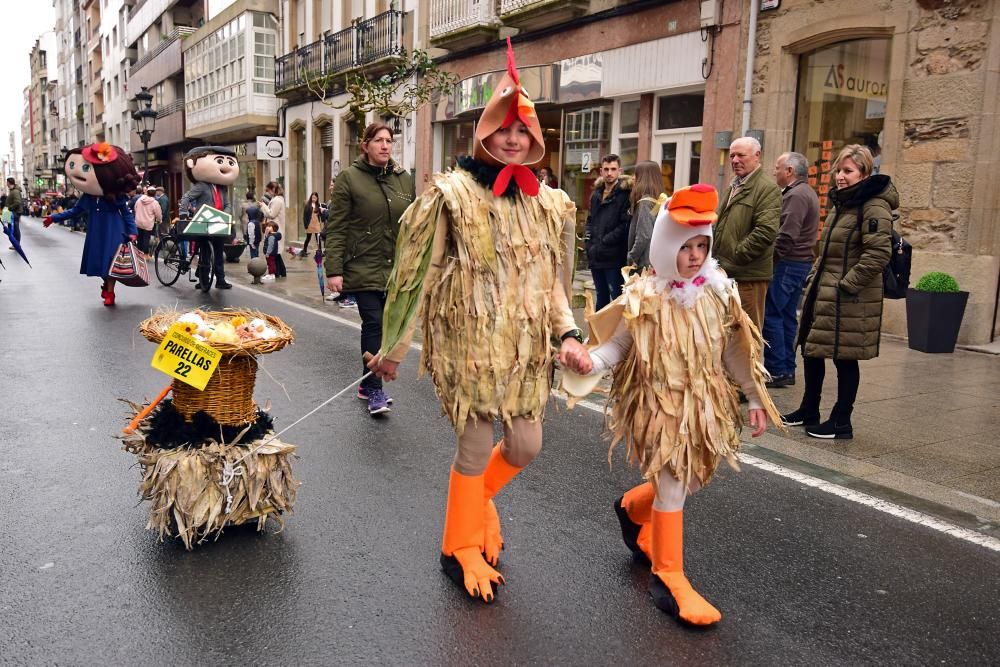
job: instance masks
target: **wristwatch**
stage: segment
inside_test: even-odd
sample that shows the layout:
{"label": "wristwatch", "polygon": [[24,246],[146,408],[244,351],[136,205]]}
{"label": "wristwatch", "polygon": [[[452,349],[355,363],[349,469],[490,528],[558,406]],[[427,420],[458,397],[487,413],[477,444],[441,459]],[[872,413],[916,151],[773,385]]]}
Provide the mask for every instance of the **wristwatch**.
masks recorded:
{"label": "wristwatch", "polygon": [[568,338],[575,338],[581,345],[584,342],[581,330],[577,328],[575,328],[566,332],[560,337],[560,341],[564,341]]}

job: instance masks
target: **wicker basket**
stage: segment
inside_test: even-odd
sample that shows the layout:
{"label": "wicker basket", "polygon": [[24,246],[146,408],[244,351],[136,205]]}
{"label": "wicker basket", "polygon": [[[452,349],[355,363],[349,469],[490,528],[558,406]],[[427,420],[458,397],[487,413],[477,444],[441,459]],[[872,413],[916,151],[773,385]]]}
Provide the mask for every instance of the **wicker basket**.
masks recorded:
{"label": "wicker basket", "polygon": [[[237,344],[211,343],[212,347],[222,353],[218,366],[202,392],[176,379],[172,384],[174,406],[189,421],[195,412],[204,411],[222,425],[237,426],[246,424],[256,419],[256,408],[253,398],[257,367],[256,356],[280,350],[294,340],[293,331],[278,318],[255,311],[214,311],[199,313],[208,322],[228,321],[237,316],[244,316],[248,321],[257,318],[264,319],[277,335],[269,339],[246,341]],[[139,325],[140,332],[149,340],[156,343],[161,342],[168,329],[183,314],[174,310],[158,312]]]}
{"label": "wicker basket", "polygon": [[190,420],[193,414],[199,411],[204,411],[222,425],[243,425],[256,419],[256,409],[253,399],[256,374],[258,364],[251,355],[222,355],[217,368],[202,391],[176,379],[172,383],[173,403],[186,420]]}

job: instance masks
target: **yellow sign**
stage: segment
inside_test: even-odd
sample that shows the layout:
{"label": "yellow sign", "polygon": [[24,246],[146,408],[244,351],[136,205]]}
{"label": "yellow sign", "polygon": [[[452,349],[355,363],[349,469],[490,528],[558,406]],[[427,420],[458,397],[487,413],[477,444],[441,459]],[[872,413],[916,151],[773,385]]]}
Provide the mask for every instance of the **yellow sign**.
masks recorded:
{"label": "yellow sign", "polygon": [[170,328],[154,355],[151,363],[152,367],[200,390],[204,389],[217,366],[221,353],[208,345],[198,341],[183,331],[185,324],[175,323]]}

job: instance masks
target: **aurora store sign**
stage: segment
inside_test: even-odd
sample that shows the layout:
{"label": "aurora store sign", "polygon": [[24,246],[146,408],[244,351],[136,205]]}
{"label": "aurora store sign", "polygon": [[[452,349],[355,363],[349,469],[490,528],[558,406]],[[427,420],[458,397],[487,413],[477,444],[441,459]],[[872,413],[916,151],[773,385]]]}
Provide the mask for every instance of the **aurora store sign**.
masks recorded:
{"label": "aurora store sign", "polygon": [[851,71],[847,70],[842,62],[836,65],[830,64],[824,82],[824,88],[836,90],[838,94],[853,96],[859,96],[867,98],[885,98],[887,94],[887,82],[854,75]]}

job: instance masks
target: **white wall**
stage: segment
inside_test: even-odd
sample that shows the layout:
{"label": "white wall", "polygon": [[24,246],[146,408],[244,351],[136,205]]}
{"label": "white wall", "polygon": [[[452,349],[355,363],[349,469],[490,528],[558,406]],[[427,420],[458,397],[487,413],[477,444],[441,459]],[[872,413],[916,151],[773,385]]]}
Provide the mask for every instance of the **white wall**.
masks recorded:
{"label": "white wall", "polygon": [[[105,136],[108,141],[117,144],[129,152],[131,132],[129,112],[129,99],[134,96],[134,91],[128,90],[128,64],[122,62],[125,58],[125,49],[123,45],[127,40],[125,33],[127,21],[127,8],[125,20],[120,20],[120,12],[125,8],[124,0],[108,0],[107,5],[103,6],[99,31],[103,50],[106,39],[109,46],[108,51],[102,53],[102,82],[105,86],[104,115]],[[111,85],[110,97],[107,93],[107,84]],[[117,75],[118,85],[113,84]]]}

